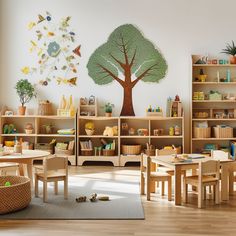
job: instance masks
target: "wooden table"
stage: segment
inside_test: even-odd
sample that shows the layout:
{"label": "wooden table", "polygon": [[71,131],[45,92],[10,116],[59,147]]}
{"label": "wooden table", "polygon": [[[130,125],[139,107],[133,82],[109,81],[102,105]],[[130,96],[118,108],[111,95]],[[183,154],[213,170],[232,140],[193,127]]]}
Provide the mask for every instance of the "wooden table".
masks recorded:
{"label": "wooden table", "polygon": [[[181,192],[182,188],[181,184],[181,171],[184,170],[196,170],[198,167],[199,162],[204,161],[212,160],[212,158],[210,157],[206,157],[197,159],[193,159],[192,162],[182,162],[174,163],[172,162],[173,158],[173,156],[169,155],[167,156],[152,156],[151,158],[152,162],[156,163],[157,164],[162,165],[171,169],[175,171],[175,205],[181,205]],[[229,159],[227,160],[220,161],[221,166],[222,170],[221,175],[221,200],[228,200],[229,191],[227,191],[229,184],[228,185],[229,175],[228,168],[233,161]]]}
{"label": "wooden table", "polygon": [[12,153],[12,154],[4,156],[0,156],[0,162],[10,162],[19,163],[20,165],[20,175],[22,175],[26,176],[23,169],[23,164],[26,164],[27,168],[27,172],[28,176],[31,180],[31,185],[33,182],[33,160],[35,159],[44,157],[49,155],[50,153],[45,151],[35,150],[23,150],[23,153],[21,154],[16,154]]}

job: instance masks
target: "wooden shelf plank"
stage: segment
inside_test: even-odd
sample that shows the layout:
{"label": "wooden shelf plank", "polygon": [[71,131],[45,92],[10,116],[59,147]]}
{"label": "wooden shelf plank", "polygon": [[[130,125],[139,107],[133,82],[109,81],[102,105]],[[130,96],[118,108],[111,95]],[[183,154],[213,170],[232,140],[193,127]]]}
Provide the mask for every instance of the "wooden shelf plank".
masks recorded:
{"label": "wooden shelf plank", "polygon": [[222,119],[210,118],[194,118],[191,120],[196,121],[236,121],[236,118],[227,118],[223,119],[222,117]]}
{"label": "wooden shelf plank", "polygon": [[143,136],[139,135],[141,136],[137,135],[129,135],[131,136],[127,135],[122,135],[124,136],[120,136],[120,138],[129,138],[127,139],[132,138],[140,138],[143,139],[151,137],[149,136]]}
{"label": "wooden shelf plank", "polygon": [[76,135],[68,135],[54,134],[38,134],[35,136],[40,137],[70,137],[75,138]]}
{"label": "wooden shelf plank", "polygon": [[236,85],[236,82],[194,82],[191,84],[196,85]]}
{"label": "wooden shelf plank", "polygon": [[210,140],[212,141],[217,140],[215,141],[220,140],[236,140],[236,137],[230,138],[215,138],[211,137],[213,138],[192,138],[193,141],[207,140],[211,141]]}
{"label": "wooden shelf plank", "polygon": [[36,137],[37,135],[36,134],[32,134],[20,133],[17,133],[13,134],[1,134],[2,137]]}
{"label": "wooden shelf plank", "polygon": [[193,103],[235,103],[236,101],[236,100],[192,100]]}
{"label": "wooden shelf plank", "polygon": [[196,67],[236,67],[236,64],[194,64],[191,66]]}
{"label": "wooden shelf plank", "polygon": [[118,138],[118,136],[111,136],[97,135],[78,135],[78,138]]}
{"label": "wooden shelf plank", "polygon": [[61,119],[59,120],[64,119],[75,119],[75,117],[70,117],[58,116],[54,115],[48,116],[32,115],[28,115],[20,116],[22,115],[17,115],[9,116],[3,115],[0,117],[5,118],[26,118],[24,119],[30,118],[34,118],[49,119]]}
{"label": "wooden shelf plank", "polygon": [[166,139],[171,138],[169,139],[183,138],[183,136],[181,135],[175,136],[165,135],[162,135],[158,136],[150,136],[150,138],[155,138],[160,139],[165,138]]}

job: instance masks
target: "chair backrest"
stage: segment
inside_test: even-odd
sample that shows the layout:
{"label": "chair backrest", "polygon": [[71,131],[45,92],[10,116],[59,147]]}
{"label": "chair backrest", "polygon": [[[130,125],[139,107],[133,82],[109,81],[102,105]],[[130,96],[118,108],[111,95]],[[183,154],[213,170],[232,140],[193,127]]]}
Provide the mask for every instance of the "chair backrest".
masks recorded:
{"label": "chair backrest", "polygon": [[200,162],[199,165],[199,175],[200,179],[203,175],[215,175],[217,179],[218,177],[219,179],[220,167],[220,161],[218,160],[208,160],[210,161]]}
{"label": "chair backrest", "polygon": [[167,155],[177,154],[177,150],[175,149],[156,149],[156,156]]}
{"label": "chair backrest", "polygon": [[67,175],[68,175],[68,157],[57,156],[55,155],[50,155],[52,156],[45,157],[43,161],[44,173],[45,177],[50,171],[60,171]]}
{"label": "chair backrest", "polygon": [[146,170],[147,166],[147,158],[148,156],[147,155],[142,153],[141,155],[140,168],[141,172],[144,172]]}
{"label": "chair backrest", "polygon": [[220,161],[224,160],[228,160],[230,157],[230,156],[229,152],[227,152],[220,150],[211,150],[211,157],[215,160],[222,160]]}

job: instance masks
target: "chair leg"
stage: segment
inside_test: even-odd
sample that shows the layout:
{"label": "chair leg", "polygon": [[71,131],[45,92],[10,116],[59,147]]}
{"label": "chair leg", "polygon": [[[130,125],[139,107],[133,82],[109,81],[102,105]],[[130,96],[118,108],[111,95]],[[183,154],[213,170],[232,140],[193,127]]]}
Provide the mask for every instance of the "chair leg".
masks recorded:
{"label": "chair leg", "polygon": [[47,202],[47,181],[43,181],[43,202]]}
{"label": "chair leg", "polygon": [[215,186],[214,185],[215,190],[214,192],[215,194],[214,193],[215,199],[215,203],[218,204],[220,203],[219,198],[219,182],[218,180]]}
{"label": "chair leg", "polygon": [[58,193],[58,181],[55,181],[54,184],[54,192],[56,196]]}
{"label": "chair leg", "polygon": [[208,199],[206,197],[206,187],[204,187],[203,197],[203,201],[204,200]]}
{"label": "chair leg", "polygon": [[38,178],[36,174],[35,177],[35,197],[38,197]]}
{"label": "chair leg", "polygon": [[68,179],[67,177],[64,181],[64,199],[68,199]]}
{"label": "chair leg", "polygon": [[202,208],[202,198],[204,190],[204,187],[202,186],[198,186],[198,208]]}
{"label": "chair leg", "polygon": [[149,182],[146,183],[146,188],[147,188],[146,192],[147,196],[147,201],[150,201],[150,188],[151,180],[149,184]]}
{"label": "chair leg", "polygon": [[168,201],[171,201],[172,199],[172,178],[170,175],[170,178],[168,180]]}
{"label": "chair leg", "polygon": [[145,184],[145,180],[143,175],[141,172],[140,185],[140,191],[141,195],[144,195]]}
{"label": "chair leg", "polygon": [[187,185],[185,180],[184,178],[183,185],[183,202],[186,203],[188,202],[188,183]]}
{"label": "chair leg", "polygon": [[165,181],[162,181],[161,188],[161,195],[164,196],[165,194]]}

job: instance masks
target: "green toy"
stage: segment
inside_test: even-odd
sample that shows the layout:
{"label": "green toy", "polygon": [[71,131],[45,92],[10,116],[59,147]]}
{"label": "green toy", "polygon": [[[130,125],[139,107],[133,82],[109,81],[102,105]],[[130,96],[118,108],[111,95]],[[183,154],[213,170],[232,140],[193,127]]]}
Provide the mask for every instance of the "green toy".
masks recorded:
{"label": "green toy", "polygon": [[4,186],[7,187],[11,186],[11,184],[8,180],[7,182],[5,182]]}

